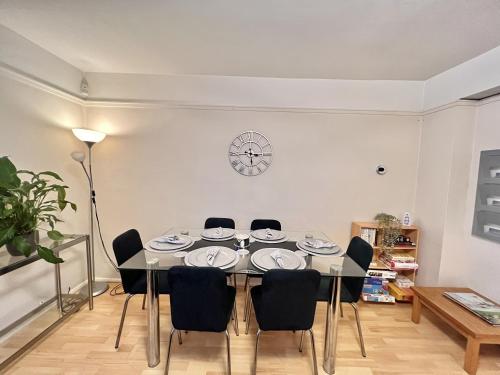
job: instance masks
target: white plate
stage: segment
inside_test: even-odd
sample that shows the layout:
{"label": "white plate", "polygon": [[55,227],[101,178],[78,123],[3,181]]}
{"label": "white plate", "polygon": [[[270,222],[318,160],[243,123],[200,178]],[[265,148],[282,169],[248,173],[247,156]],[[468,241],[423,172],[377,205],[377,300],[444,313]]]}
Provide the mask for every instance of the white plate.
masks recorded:
{"label": "white plate", "polygon": [[186,240],[186,244],[175,244],[155,242],[158,239],[154,239],[145,244],[145,248],[150,251],[155,252],[163,253],[174,252],[186,249],[190,247],[194,242],[192,238],[188,236],[182,235],[177,235]]}
{"label": "white plate", "polygon": [[275,261],[273,259],[270,254],[278,249],[280,251],[285,267],[282,269],[291,269],[289,270],[297,269],[300,265],[300,258],[292,251],[286,249],[276,248],[264,248],[259,250],[252,254],[251,259],[252,264],[259,268],[259,269],[266,270],[277,268],[279,268]]}
{"label": "white plate", "polygon": [[201,235],[201,239],[208,241],[216,242],[220,242],[229,240],[234,238],[234,236],[232,236],[225,238],[210,238],[202,236]]}
{"label": "white plate", "polygon": [[[301,270],[306,268],[306,262],[305,258],[297,254],[299,257],[300,264],[297,270]],[[262,268],[254,264],[253,264],[256,268],[260,269],[260,270],[265,272],[269,270],[267,270]],[[306,253],[305,255],[307,255]]]}
{"label": "white plate", "polygon": [[[330,256],[338,256],[341,249],[340,247],[336,246],[334,248],[328,249],[315,249],[302,244],[301,245],[301,241],[297,241],[296,245],[298,249],[311,255],[323,257]],[[324,252],[324,250],[329,250],[329,252]],[[323,252],[318,252],[316,251],[320,250]]]}
{"label": "white plate", "polygon": [[272,244],[282,243],[287,241],[288,240],[286,236],[285,237],[279,240],[263,240],[255,238],[254,241],[257,242]]}
{"label": "white plate", "polygon": [[268,237],[266,234],[268,229],[259,229],[261,230],[256,230],[251,232],[250,235],[256,239],[258,240],[265,241],[277,241],[282,240],[287,236],[281,231],[280,231],[269,229],[272,235],[272,236]]}
{"label": "white plate", "polygon": [[[235,234],[235,230],[230,228],[213,228],[209,229],[205,229],[201,234],[201,237],[208,240],[226,240],[232,238]],[[216,234],[219,229],[221,230],[221,234]]]}
{"label": "white plate", "polygon": [[212,266],[221,268],[233,262],[237,255],[236,251],[226,247],[211,246],[197,249],[190,252],[186,257],[187,260],[191,265],[199,267],[206,267],[210,266],[207,261],[207,252],[211,249],[219,249],[219,252],[216,257]]}
{"label": "white plate", "polygon": [[[238,253],[234,261],[229,264],[225,265],[226,266],[218,267],[223,270],[231,268],[237,265],[240,259],[240,255],[239,257]],[[195,267],[190,263],[189,263],[187,255],[185,258],[184,256],[184,262],[187,266],[191,266]]]}

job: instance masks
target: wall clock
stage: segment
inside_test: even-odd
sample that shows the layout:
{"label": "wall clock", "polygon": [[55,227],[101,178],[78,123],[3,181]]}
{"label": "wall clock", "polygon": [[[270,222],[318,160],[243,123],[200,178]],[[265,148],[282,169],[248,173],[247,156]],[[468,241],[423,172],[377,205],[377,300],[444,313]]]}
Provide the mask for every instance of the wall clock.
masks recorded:
{"label": "wall clock", "polygon": [[272,161],[272,147],[268,139],[260,133],[253,131],[246,131],[235,138],[232,142],[229,148],[229,160],[233,168],[239,173],[246,176],[253,176],[261,174],[268,169]]}

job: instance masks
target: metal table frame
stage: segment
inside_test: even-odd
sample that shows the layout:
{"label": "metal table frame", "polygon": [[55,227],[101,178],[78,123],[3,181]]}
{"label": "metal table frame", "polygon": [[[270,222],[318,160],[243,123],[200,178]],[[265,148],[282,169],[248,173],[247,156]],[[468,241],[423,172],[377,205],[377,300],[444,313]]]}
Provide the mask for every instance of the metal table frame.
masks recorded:
{"label": "metal table frame", "polygon": [[[145,267],[140,269],[146,270],[147,284],[147,328],[148,332],[147,345],[147,359],[149,367],[156,367],[160,361],[160,334],[159,311],[159,272],[168,272],[168,269],[160,267],[158,259],[144,257]],[[326,332],[325,339],[323,369],[329,374],[335,374],[335,369],[338,327],[338,321],[340,313],[340,297],[342,278],[342,271],[334,269],[333,264],[330,269],[330,274],[321,276],[335,279],[331,300],[336,304],[328,303],[327,310]],[[252,271],[245,272],[243,269],[231,271],[231,268],[225,272],[232,275],[239,274],[247,274]],[[118,267],[124,269],[137,269],[128,264],[130,260]],[[346,275],[352,277],[364,277],[364,271],[356,264],[359,269],[359,276],[354,276]],[[225,246],[220,242],[213,242],[212,244],[218,243],[222,246]],[[140,253],[133,257],[142,256]],[[272,246],[279,247],[279,243]],[[351,263],[356,263],[348,258]],[[237,231],[241,233],[246,231]],[[171,233],[170,229],[167,233]]]}
{"label": "metal table frame", "polygon": [[[16,360],[37,343],[43,339],[61,323],[72,314],[80,309],[84,304],[88,302],[89,310],[93,310],[93,296],[92,283],[88,282],[88,295],[80,295],[77,302],[72,303],[70,308],[66,310],[64,303],[64,295],[61,289],[61,264],[55,264],[55,286],[56,294],[55,299],[59,316],[59,318],[44,330],[25,344],[13,354],[0,363],[0,371],[7,367]],[[80,243],[85,242],[86,246],[87,276],[91,281],[92,273],[89,235],[64,235],[69,241],[58,244],[56,241],[50,246],[53,251],[57,255],[64,250],[72,247]],[[0,269],[0,276],[8,273],[32,263],[41,259],[36,253],[10,265],[5,266]],[[35,315],[41,308],[37,308],[19,319],[1,331],[2,335],[10,331]],[[43,307],[50,305],[54,300],[54,298],[48,301]]]}

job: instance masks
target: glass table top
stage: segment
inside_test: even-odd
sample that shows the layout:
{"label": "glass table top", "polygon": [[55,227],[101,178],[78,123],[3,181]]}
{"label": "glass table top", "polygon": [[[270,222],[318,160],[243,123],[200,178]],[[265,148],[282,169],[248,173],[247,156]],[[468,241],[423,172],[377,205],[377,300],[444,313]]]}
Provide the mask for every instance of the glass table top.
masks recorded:
{"label": "glass table top", "polygon": [[[4,246],[0,248],[0,276],[40,259],[36,251],[27,257],[23,255],[19,256],[13,256],[8,253],[6,247]],[[73,234],[75,235],[65,235],[64,239],[59,241],[54,241],[46,237],[40,238],[39,243],[43,246],[51,249],[56,252],[67,248],[77,243],[85,241],[87,235]]]}
{"label": "glass table top", "polygon": [[[287,241],[280,243],[264,243],[251,240],[248,250],[248,254],[240,254],[238,263],[233,267],[223,270],[229,274],[250,274],[261,275],[265,272],[254,266],[250,259],[251,255],[257,250],[265,248],[278,248],[296,251],[298,250],[296,243],[307,236],[311,236],[318,239],[331,241],[324,233],[315,231],[283,231],[287,237]],[[366,273],[359,265],[346,255],[318,256],[308,255],[304,257],[306,264],[305,269],[314,269],[320,272],[322,276],[329,277],[365,277]],[[176,256],[176,253],[161,253],[149,251],[145,249],[139,252],[118,267],[119,269],[126,270],[145,270],[151,268],[151,262],[159,261],[153,267],[157,270],[167,270],[174,266],[185,265],[183,257]],[[200,248],[210,246],[223,246],[237,250],[235,246],[235,239],[223,241],[209,241],[201,238],[202,229],[189,229],[173,228],[163,234],[184,234],[188,232],[189,236],[193,238],[194,242],[192,246],[182,251],[187,252]],[[250,234],[250,230],[236,230],[236,233]],[[344,254],[342,250],[337,254]]]}

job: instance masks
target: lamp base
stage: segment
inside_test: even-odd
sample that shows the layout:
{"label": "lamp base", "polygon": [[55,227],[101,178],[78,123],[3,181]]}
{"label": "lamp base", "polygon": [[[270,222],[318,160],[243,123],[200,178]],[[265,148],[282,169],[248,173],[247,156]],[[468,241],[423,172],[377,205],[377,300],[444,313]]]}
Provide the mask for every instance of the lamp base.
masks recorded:
{"label": "lamp base", "polygon": [[[93,297],[99,296],[100,295],[106,292],[109,288],[109,287],[108,283],[104,282],[96,282],[94,281],[92,285],[93,289]],[[88,289],[85,285],[81,290],[80,293],[85,296],[88,295]]]}

